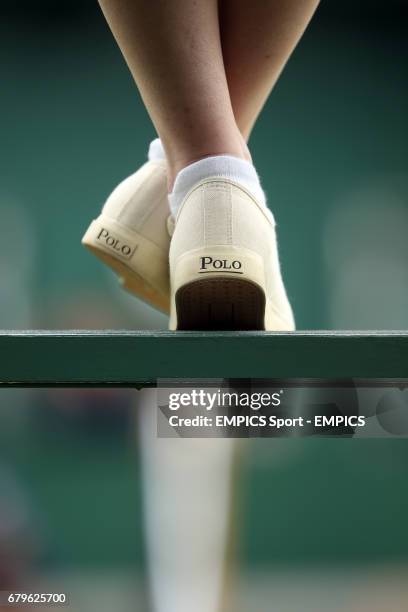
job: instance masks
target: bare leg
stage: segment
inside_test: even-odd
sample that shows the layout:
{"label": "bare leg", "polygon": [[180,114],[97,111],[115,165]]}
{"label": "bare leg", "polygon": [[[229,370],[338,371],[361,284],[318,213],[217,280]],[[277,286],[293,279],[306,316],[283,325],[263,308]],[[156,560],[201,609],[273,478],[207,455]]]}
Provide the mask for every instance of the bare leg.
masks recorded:
{"label": "bare leg", "polygon": [[220,26],[224,63],[227,76],[229,91],[235,116],[242,135],[247,140],[255,122],[271,90],[307,26],[320,0],[251,0],[220,0]]}
{"label": "bare leg", "polygon": [[246,159],[248,154],[234,117],[225,73],[220,39],[217,0],[100,0],[101,7],[128,64],[150,116],[161,139],[167,156],[170,189],[178,171],[190,163],[209,155],[227,154]]}
{"label": "bare leg", "polygon": [[170,189],[178,171],[190,163],[209,155],[228,154],[246,159],[251,159],[245,142],[272,88],[318,5],[318,0],[253,0],[181,0],[100,0],[101,7],[123,53],[165,149],[168,162],[168,177]]}

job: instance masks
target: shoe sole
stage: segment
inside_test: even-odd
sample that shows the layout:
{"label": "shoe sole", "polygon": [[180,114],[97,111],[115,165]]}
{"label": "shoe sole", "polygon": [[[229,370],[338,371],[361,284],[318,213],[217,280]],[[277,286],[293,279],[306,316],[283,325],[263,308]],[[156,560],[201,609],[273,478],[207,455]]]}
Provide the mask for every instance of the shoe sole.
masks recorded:
{"label": "shoe sole", "polygon": [[[159,274],[167,276],[167,257],[158,252],[158,247],[138,233],[121,227],[113,220],[101,216],[93,221],[82,239],[82,244],[98,258],[118,275],[120,286],[129,292],[155,308],[167,314],[169,313],[169,295],[158,290],[146,277],[140,268],[146,268],[147,262],[151,262],[147,271],[153,270],[153,261],[161,261],[163,269]],[[108,227],[109,236],[121,242],[118,243],[129,247],[129,255],[120,256],[112,252],[112,248],[100,241],[99,236]]]}
{"label": "shoe sole", "polygon": [[177,330],[184,330],[215,331],[228,330],[264,330],[265,302],[265,295],[262,289],[254,283],[246,280],[226,278],[215,278],[194,281],[180,288],[176,293],[175,299],[177,314]]}

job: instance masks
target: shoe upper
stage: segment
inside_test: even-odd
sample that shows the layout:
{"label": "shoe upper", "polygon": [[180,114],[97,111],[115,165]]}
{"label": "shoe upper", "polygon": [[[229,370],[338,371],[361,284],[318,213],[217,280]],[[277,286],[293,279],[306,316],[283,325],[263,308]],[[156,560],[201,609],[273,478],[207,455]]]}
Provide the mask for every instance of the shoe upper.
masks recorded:
{"label": "shoe upper", "polygon": [[169,248],[170,238],[168,230],[168,218],[170,214],[167,193],[166,162],[162,160],[146,162],[139,170],[122,181],[113,191],[108,198],[103,208],[103,215],[111,218],[126,228],[139,233],[162,249],[167,252]]}

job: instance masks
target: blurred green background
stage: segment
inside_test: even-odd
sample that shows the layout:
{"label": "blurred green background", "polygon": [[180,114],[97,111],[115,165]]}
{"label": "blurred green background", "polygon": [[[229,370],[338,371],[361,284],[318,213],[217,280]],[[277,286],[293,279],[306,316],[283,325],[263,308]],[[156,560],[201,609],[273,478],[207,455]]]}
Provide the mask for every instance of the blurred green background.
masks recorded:
{"label": "blurred green background", "polygon": [[[284,72],[255,129],[250,146],[278,224],[282,264],[299,329],[406,329],[408,325],[408,96],[406,7],[404,2],[348,1],[323,3]],[[1,70],[0,291],[2,328],[166,328],[166,318],[119,290],[116,278],[80,246],[80,237],[114,185],[140,165],[155,134],[132,80],[95,1],[36,2],[3,3],[0,10]],[[0,487],[4,500],[23,495],[29,500],[26,520],[38,541],[32,548],[38,567],[84,569],[133,568],[145,573],[140,483],[133,400],[127,391],[105,396],[92,391],[3,391],[0,397]],[[362,567],[408,563],[407,494],[408,445],[406,441],[368,440],[251,441],[241,472],[242,527],[238,553],[247,571],[265,571],[272,567]]]}

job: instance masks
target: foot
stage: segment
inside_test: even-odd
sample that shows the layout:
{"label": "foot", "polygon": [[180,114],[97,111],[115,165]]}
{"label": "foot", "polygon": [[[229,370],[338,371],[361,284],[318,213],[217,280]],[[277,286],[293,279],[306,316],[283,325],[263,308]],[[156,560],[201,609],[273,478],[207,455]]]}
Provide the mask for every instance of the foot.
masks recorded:
{"label": "foot", "polygon": [[171,311],[170,330],[274,330],[289,331],[295,329],[295,323],[280,272],[274,218],[264,203],[257,200],[248,189],[231,180],[214,176],[200,181],[187,193],[178,211],[170,249]]}
{"label": "foot", "polygon": [[164,312],[169,312],[169,281],[168,258],[170,239],[168,227],[170,213],[167,195],[166,163],[164,159],[155,159],[147,162],[135,173],[120,183],[108,198],[100,214],[90,225],[81,242],[100,259],[117,273],[123,287],[151,305]]}

